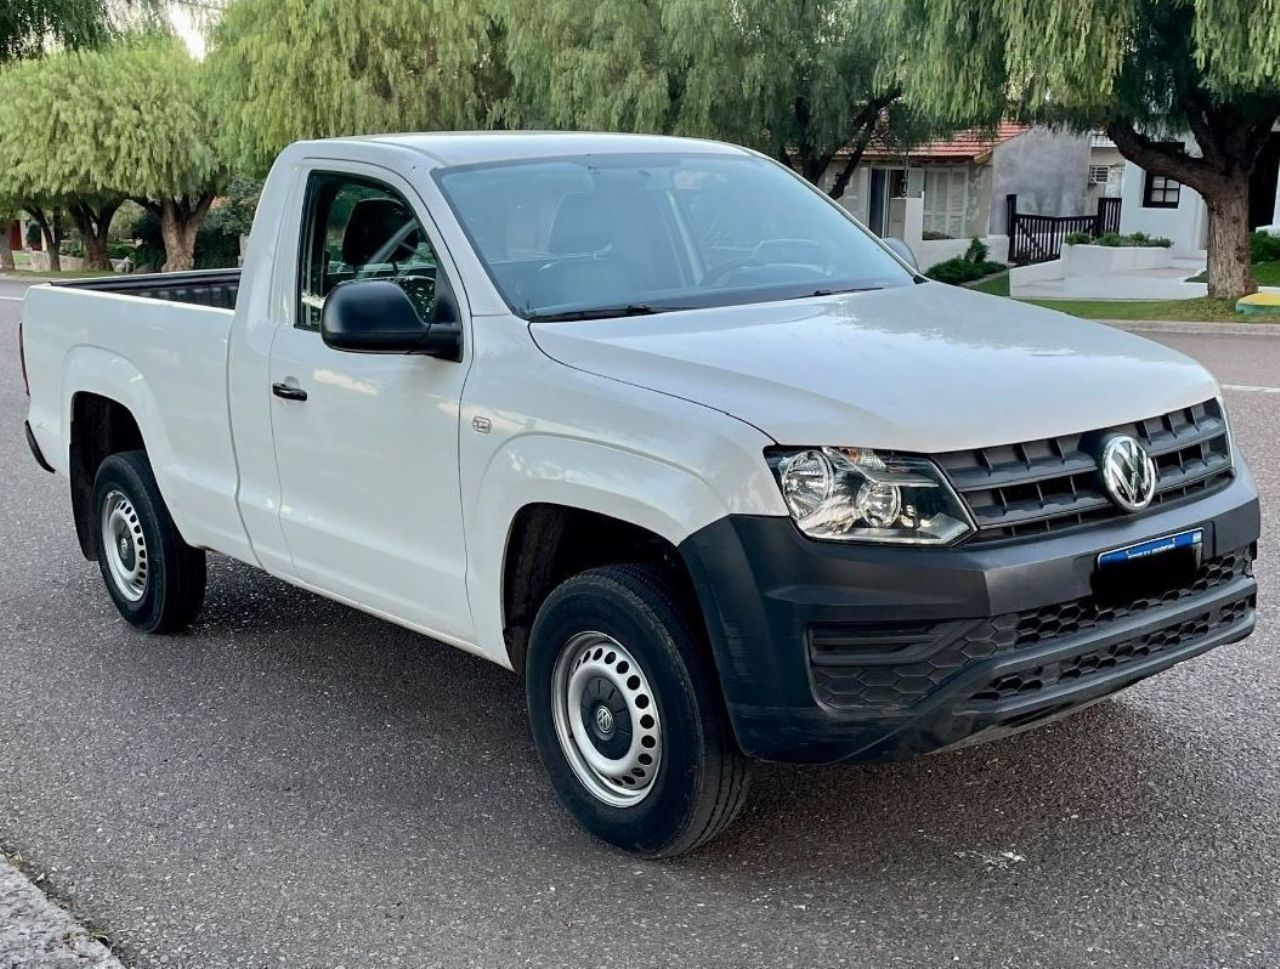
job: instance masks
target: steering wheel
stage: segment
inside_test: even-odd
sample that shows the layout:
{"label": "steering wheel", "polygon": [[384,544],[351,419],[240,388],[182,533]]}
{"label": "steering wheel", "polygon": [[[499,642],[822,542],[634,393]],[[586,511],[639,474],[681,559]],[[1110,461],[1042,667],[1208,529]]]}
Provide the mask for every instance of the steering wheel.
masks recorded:
{"label": "steering wheel", "polygon": [[708,271],[702,281],[703,285],[714,287],[720,286],[730,274],[741,269],[753,266],[759,267],[761,264],[756,253],[732,258]]}

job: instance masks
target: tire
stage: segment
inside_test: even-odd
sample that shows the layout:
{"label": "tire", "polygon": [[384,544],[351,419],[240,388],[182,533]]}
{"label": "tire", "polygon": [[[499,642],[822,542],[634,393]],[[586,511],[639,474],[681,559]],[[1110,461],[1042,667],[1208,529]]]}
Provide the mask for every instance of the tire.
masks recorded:
{"label": "tire", "polygon": [[133,626],[150,634],[181,630],[195,619],[203,605],[206,583],[206,552],[185,544],[161,496],[145,451],[131,451],[112,454],[101,463],[95,478],[93,497],[93,528],[97,560],[109,594],[123,618]]}
{"label": "tire", "polygon": [[667,857],[690,851],[715,837],[734,819],[745,799],[749,783],[748,761],[737,747],[710,659],[669,580],[656,568],[626,565],[596,568],[570,578],[552,592],[541,608],[532,629],[526,663],[526,694],[535,746],[559,797],[580,823],[597,838],[641,857]]}

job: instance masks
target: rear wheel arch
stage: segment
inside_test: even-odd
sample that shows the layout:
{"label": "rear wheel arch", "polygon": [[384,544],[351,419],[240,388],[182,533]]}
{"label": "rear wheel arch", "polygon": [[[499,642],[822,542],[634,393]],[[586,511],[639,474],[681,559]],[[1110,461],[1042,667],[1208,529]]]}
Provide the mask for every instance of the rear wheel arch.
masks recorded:
{"label": "rear wheel arch", "polygon": [[86,559],[92,559],[96,556],[95,521],[93,502],[94,482],[99,468],[104,460],[112,454],[131,451],[146,451],[146,446],[136,417],[126,405],[112,398],[83,390],[73,395],[70,408],[71,420],[68,465],[73,514],[79,544]]}

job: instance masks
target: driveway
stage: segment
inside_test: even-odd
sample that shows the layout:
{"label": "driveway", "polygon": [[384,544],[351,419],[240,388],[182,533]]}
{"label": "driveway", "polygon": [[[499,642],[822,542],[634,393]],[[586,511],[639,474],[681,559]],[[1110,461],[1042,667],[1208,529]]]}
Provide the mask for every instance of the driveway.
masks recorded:
{"label": "driveway", "polygon": [[[1276,529],[1269,519],[1259,567],[1263,608],[1256,636],[1174,669],[1072,719],[992,745],[889,766],[815,769],[762,765],[747,810],[726,836],[702,852],[670,863],[640,863],[592,843],[564,816],[535,762],[515,677],[470,656],[295,589],[223,558],[212,562],[207,610],[189,635],[147,639],[116,618],[94,566],[77,553],[64,483],[36,469],[18,431],[25,407],[16,358],[17,302],[0,302],[0,481],[0,841],[48,874],[47,886],[108,939],[124,961],[141,967],[692,966],[1272,967],[1280,963],[1280,687]],[[1238,435],[1270,507],[1280,507],[1280,395],[1252,389],[1226,391]],[[1161,336],[1207,362],[1228,385],[1257,388],[1280,385],[1280,338]]]}

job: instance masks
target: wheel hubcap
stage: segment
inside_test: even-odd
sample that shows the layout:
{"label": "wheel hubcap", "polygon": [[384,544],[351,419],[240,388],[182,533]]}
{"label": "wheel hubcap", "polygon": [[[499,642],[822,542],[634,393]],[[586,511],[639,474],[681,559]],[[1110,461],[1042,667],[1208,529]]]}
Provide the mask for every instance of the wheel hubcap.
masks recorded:
{"label": "wheel hubcap", "polygon": [[104,501],[102,513],[102,544],[111,579],[120,594],[130,601],[139,601],[146,592],[148,569],[148,557],[145,537],[136,511],[127,497],[119,491],[110,491]]}
{"label": "wheel hubcap", "polygon": [[567,760],[579,780],[597,799],[614,806],[634,806],[651,792],[662,758],[662,734],[655,698],[644,671],[629,652],[613,638],[600,632],[582,632],[571,639],[562,651],[553,672],[553,716],[557,736]]}

